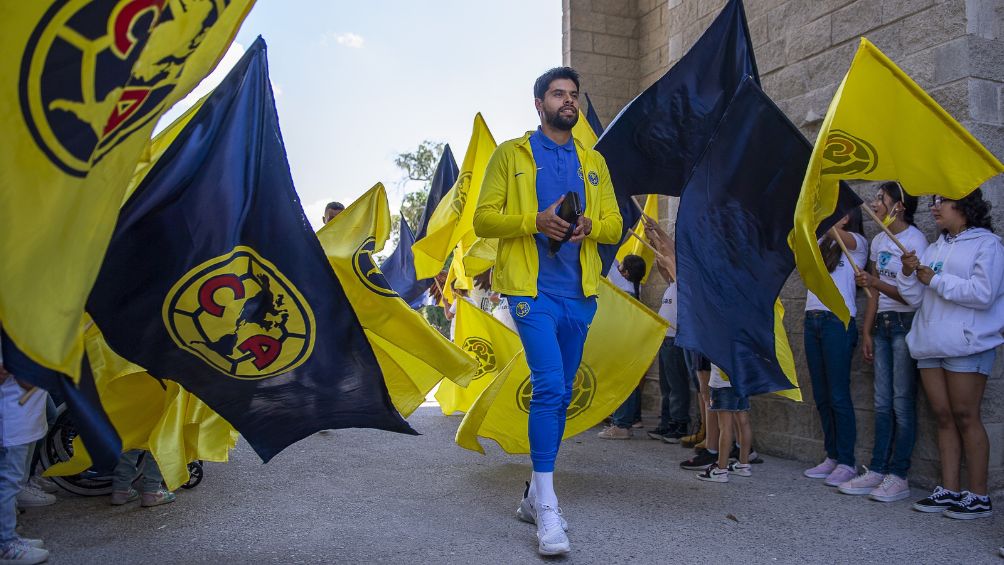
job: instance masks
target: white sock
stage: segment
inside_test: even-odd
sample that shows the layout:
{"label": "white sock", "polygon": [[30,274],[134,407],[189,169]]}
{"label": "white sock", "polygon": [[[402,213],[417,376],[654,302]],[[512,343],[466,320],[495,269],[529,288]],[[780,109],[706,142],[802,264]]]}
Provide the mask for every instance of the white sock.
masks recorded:
{"label": "white sock", "polygon": [[549,506],[556,509],[558,508],[558,502],[553,485],[553,472],[533,472],[531,484],[532,492],[535,492],[535,503],[538,507],[542,505]]}

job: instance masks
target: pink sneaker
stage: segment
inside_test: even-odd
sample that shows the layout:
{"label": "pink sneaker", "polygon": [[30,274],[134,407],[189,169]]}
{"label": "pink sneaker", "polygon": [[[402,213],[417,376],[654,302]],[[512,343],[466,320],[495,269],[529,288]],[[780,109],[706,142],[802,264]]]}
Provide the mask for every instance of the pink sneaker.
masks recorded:
{"label": "pink sneaker", "polygon": [[840,464],[829,475],[823,483],[827,486],[836,487],[853,479],[856,475],[856,471],[851,467],[846,465]]}
{"label": "pink sneaker", "polygon": [[893,502],[907,498],[910,494],[910,489],[906,480],[891,473],[886,475],[884,479],[879,486],[870,492],[870,499],[883,502]]}
{"label": "pink sneaker", "polygon": [[850,495],[866,495],[871,493],[882,483],[885,476],[870,470],[866,470],[864,474],[858,476],[842,484],[838,488],[839,492]]}
{"label": "pink sneaker", "polygon": [[807,478],[822,479],[827,478],[837,466],[837,460],[826,458],[823,462],[814,467],[804,471],[803,473]]}

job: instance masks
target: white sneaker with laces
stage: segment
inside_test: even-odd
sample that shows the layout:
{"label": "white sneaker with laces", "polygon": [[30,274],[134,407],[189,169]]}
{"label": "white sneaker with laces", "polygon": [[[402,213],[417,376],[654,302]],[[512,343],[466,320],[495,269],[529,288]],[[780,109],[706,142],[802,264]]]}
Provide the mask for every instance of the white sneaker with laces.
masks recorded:
{"label": "white sneaker with laces", "polygon": [[[529,482],[526,482],[526,488],[522,499],[516,511],[517,518],[527,523],[536,524],[537,513],[535,506],[535,499],[529,496]],[[557,510],[557,511],[563,531],[568,531],[568,524],[564,517],[560,507]]]}
{"label": "white sneaker with laces", "polygon": [[40,489],[28,483],[16,496],[17,505],[22,508],[39,507],[51,505],[58,501],[54,495],[46,493]]}
{"label": "white sneaker with laces", "polygon": [[570,541],[561,526],[561,518],[556,508],[542,504],[538,509],[537,520],[537,528],[538,550],[539,554],[546,556],[564,555],[570,553]]}
{"label": "white sneaker with laces", "polygon": [[49,478],[36,475],[29,478],[29,484],[49,494],[54,494],[60,490],[60,487],[53,481]]}
{"label": "white sneaker with laces", "polygon": [[20,540],[5,543],[0,548],[0,563],[14,563],[26,565],[33,565],[42,563],[46,561],[49,555],[47,550],[20,543]]}

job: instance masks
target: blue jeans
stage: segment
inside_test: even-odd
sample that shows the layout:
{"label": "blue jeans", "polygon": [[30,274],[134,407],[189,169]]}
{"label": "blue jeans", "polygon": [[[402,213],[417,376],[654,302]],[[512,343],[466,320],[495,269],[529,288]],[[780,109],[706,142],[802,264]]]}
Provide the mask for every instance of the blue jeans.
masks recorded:
{"label": "blue jeans", "polygon": [[15,529],[17,521],[16,498],[22,487],[27,473],[27,461],[31,444],[23,444],[15,446],[0,447],[0,545],[18,539]]}
{"label": "blue jeans", "polygon": [[858,339],[858,333],[853,317],[847,328],[832,312],[813,310],[805,312],[804,336],[805,352],[813,389],[813,396],[820,418],[824,439],[824,446],[827,456],[840,464],[855,467],[854,450],[856,439],[856,424],[850,389],[850,372],[852,355]]}
{"label": "blue jeans", "polygon": [[589,327],[597,308],[596,298],[574,299],[554,296],[541,292],[536,298],[511,296],[508,300],[515,324],[525,351],[527,363],[531,372],[532,393],[529,412],[528,431],[532,464],[534,472],[552,472],[565,427],[567,410],[572,398],[574,379],[582,358],[583,349]]}
{"label": "blue jeans", "polygon": [[874,402],[875,406],[874,443],[871,465],[871,470],[883,474],[890,473],[905,479],[910,466],[915,440],[917,423],[916,418],[917,364],[910,354],[905,341],[906,334],[910,331],[914,313],[890,312],[879,312],[872,331],[874,356]]}
{"label": "blue jeans", "polygon": [[689,383],[689,373],[683,349],[675,345],[675,337],[665,337],[658,354],[661,398],[660,428],[668,429],[673,425],[684,427],[689,424],[689,416],[691,395]]}
{"label": "blue jeans", "polygon": [[631,427],[636,420],[637,411],[640,407],[641,395],[639,389],[636,387],[618,409],[612,414],[612,422],[615,426],[626,429]]}
{"label": "blue jeans", "polygon": [[113,472],[113,491],[125,492],[129,490],[138,473],[142,473],[140,487],[141,493],[156,493],[161,489],[163,478],[157,463],[151,453],[146,452],[142,462],[142,469],[138,469],[138,458],[145,452],[141,450],[131,450],[122,454]]}

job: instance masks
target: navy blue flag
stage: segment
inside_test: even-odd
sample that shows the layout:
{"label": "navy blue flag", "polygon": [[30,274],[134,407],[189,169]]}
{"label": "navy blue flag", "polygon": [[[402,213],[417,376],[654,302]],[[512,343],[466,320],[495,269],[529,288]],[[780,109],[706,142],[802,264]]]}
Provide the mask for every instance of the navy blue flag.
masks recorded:
{"label": "navy blue flag", "polygon": [[[727,374],[738,394],[753,395],[793,388],[779,364],[775,348],[774,303],[796,263],[786,238],[793,228],[795,206],[812,149],[810,143],[762,91],[752,78],[747,77],[738,89],[682,194],[676,226],[676,245],[678,277],[678,329],[676,344],[702,353]],[[851,190],[843,185],[838,212],[831,217],[830,224],[860,202]]]}
{"label": "navy blue flag", "polygon": [[83,358],[79,383],[76,385],[66,376],[37,364],[18,349],[12,340],[0,331],[0,342],[2,346],[3,366],[17,378],[31,383],[48,391],[57,403],[65,403],[73,422],[75,428],[91,457],[93,464],[92,469],[101,472],[111,472],[118,462],[121,452],[121,441],[117,432],[102,407],[93,378],[93,374],[86,355]]}
{"label": "navy blue flag", "polygon": [[259,37],[149,172],[123,208],[87,308],[112,349],[156,377],[174,379],[231,423],[266,462],[287,446],[320,430],[361,426],[415,434],[392,405],[379,366],[356,315],[305,216],[293,186],[268,77],[265,42]]}
{"label": "navy blue flag", "polygon": [[[742,1],[730,0],[693,47],[661,78],[633,100],[614,118],[596,144],[596,148],[606,159],[623,219],[624,233],[637,224],[641,213],[629,200],[631,196],[649,194],[681,195],[693,169],[713,134],[725,109],[743,78],[749,74],[759,85],[758,73]],[[620,245],[600,245],[605,274]]]}
{"label": "navy blue flag", "polygon": [[585,115],[587,122],[597,137],[601,136],[604,130],[604,126],[600,120],[593,104],[588,94],[589,93],[584,93],[588,107]]}
{"label": "navy blue flag", "polygon": [[415,241],[415,237],[409,225],[402,214],[400,221],[398,246],[381,265],[380,269],[383,273],[390,287],[400,295],[411,307],[416,309],[422,306],[427,291],[432,283],[432,279],[417,280],[414,258],[411,248]]}
{"label": "navy blue flag", "polygon": [[[421,224],[415,236],[416,241],[426,237],[430,218],[444,196],[455,184],[459,175],[459,169],[449,145],[446,144],[435,172],[421,219]],[[429,285],[433,284],[430,279]]]}

